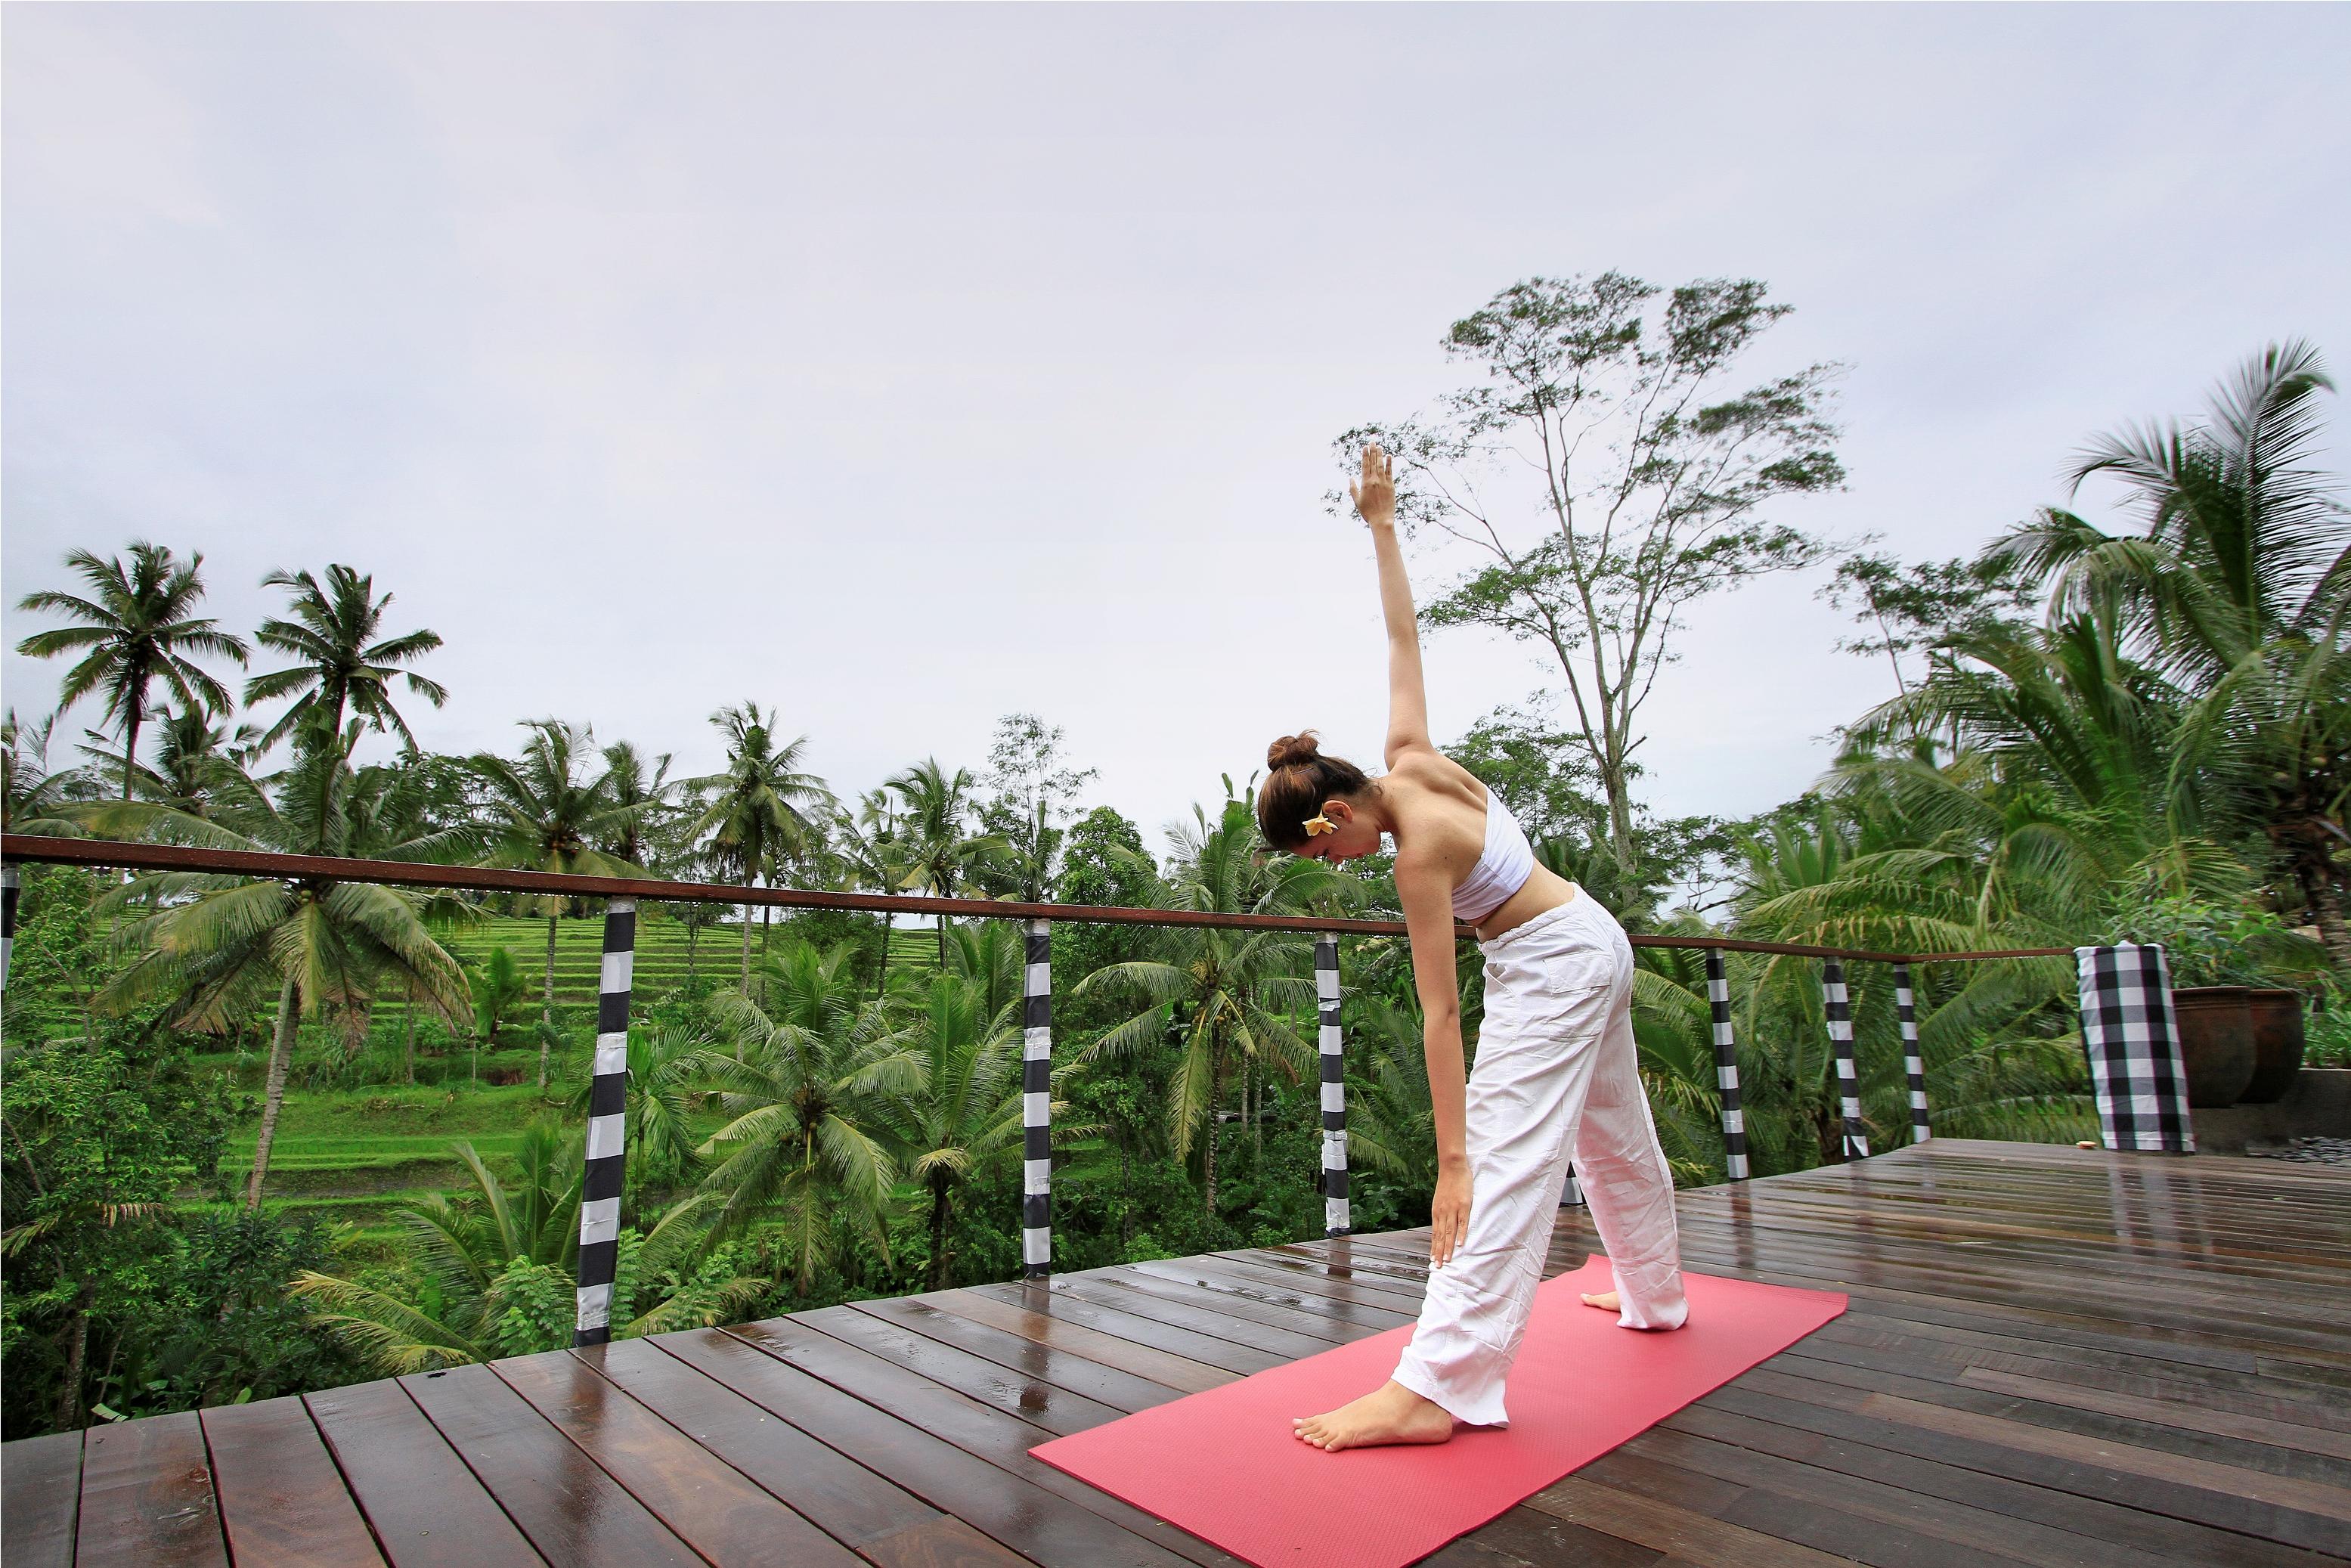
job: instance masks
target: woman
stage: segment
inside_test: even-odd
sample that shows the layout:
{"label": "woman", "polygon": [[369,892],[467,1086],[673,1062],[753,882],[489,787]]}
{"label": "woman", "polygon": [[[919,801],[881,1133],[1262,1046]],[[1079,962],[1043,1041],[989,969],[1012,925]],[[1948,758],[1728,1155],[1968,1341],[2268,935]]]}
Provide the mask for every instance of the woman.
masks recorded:
{"label": "woman", "polygon": [[[1274,742],[1257,804],[1261,831],[1272,846],[1335,862],[1376,852],[1384,835],[1395,840],[1395,878],[1410,940],[1437,1130],[1440,1170],[1432,1205],[1431,1275],[1419,1323],[1389,1383],[1338,1409],[1293,1421],[1296,1437],[1322,1449],[1448,1440],[1456,1423],[1503,1424],[1503,1383],[1520,1346],[1571,1158],[1612,1263],[1615,1291],[1582,1298],[1632,1329],[1677,1329],[1686,1320],[1670,1176],[1648,1112],[1630,1024],[1631,948],[1616,922],[1575,885],[1540,865],[1504,803],[1430,744],[1415,612],[1394,523],[1395,492],[1389,458],[1371,444],[1351,493],[1373,536],[1388,640],[1391,704],[1384,775],[1374,781],[1348,762],[1321,756],[1311,733]],[[1485,1010],[1475,1074],[1466,1082],[1455,971],[1455,919],[1473,924],[1487,958]]]}

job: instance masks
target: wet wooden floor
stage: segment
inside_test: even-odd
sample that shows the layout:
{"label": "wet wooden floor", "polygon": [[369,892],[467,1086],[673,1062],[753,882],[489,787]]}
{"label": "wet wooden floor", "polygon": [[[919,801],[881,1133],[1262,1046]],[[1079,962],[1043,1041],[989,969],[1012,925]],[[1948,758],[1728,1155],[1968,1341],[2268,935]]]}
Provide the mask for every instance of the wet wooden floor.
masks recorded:
{"label": "wet wooden floor", "polygon": [[[1679,1195],[1686,1262],[1696,1270],[1850,1292],[1848,1315],[1426,1560],[1455,1565],[2040,1565],[2271,1567],[2351,1559],[2351,1173],[2272,1161],[2116,1155],[2064,1148],[1944,1140],[1857,1164]],[[728,1330],[685,1333],[29,1440],[0,1448],[6,1568],[67,1564],[712,1564],[1056,1565],[1230,1563],[1230,1557],[1027,1457],[1032,1444],[1412,1321],[1423,1286],[1424,1235],[1407,1232],[1235,1252],[829,1309]],[[1583,1213],[1562,1211],[1549,1271],[1575,1267],[1597,1243]]]}

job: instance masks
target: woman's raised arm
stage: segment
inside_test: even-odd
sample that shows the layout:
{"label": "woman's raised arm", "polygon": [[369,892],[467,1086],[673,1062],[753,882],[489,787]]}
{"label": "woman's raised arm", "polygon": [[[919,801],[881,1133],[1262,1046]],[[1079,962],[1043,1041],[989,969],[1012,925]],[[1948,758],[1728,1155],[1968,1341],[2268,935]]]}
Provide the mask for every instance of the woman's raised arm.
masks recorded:
{"label": "woman's raised arm", "polygon": [[1390,720],[1384,747],[1384,765],[1393,769],[1403,753],[1416,749],[1432,749],[1416,612],[1395,524],[1395,494],[1390,458],[1374,444],[1365,444],[1361,476],[1349,486],[1356,507],[1373,534],[1386,632],[1391,692]]}

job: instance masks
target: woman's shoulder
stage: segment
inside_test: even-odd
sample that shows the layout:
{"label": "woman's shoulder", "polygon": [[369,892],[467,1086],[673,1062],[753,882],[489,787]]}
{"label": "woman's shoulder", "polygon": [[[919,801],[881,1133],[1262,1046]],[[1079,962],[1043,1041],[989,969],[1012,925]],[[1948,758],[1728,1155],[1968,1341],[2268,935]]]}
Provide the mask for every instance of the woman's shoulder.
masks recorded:
{"label": "woman's shoulder", "polygon": [[1385,777],[1405,782],[1416,789],[1482,811],[1486,789],[1475,776],[1458,763],[1433,748],[1416,747],[1398,755]]}

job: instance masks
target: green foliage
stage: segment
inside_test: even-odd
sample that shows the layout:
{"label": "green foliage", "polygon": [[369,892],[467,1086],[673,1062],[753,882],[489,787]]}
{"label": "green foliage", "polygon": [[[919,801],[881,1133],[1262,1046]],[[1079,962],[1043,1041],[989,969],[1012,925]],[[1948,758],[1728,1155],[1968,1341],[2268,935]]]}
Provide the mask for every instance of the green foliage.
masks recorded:
{"label": "green foliage", "polygon": [[2160,945],[2174,988],[2221,986],[2284,987],[2312,984],[2326,970],[2326,956],[2322,946],[2291,931],[2274,912],[2186,896],[2156,896],[2117,911],[2113,928],[2116,940]]}

